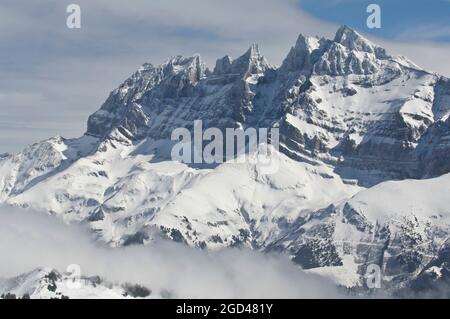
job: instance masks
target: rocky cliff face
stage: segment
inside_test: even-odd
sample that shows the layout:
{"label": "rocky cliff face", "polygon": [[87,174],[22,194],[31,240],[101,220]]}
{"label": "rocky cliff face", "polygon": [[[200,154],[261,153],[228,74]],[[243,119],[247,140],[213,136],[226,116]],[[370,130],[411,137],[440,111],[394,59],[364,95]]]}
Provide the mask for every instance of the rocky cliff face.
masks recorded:
{"label": "rocky cliff face", "polygon": [[154,139],[169,138],[172,131],[178,127],[192,128],[194,119],[202,119],[207,127],[269,127],[280,124],[282,132],[283,151],[296,160],[321,161],[333,164],[342,176],[369,186],[384,180],[437,176],[448,171],[447,140],[450,91],[449,80],[421,69],[405,58],[391,56],[383,49],[366,40],[355,31],[345,26],[339,29],[334,40],[300,36],[280,68],[271,67],[259,51],[257,45],[253,45],[245,54],[234,61],[228,56],[218,60],[213,72],[209,71],[198,56],[188,58],[176,57],[157,67],[146,64],[112,93],[101,109],[89,118],[87,134],[103,138],[113,129],[122,127],[132,134],[134,141],[149,137]]}
{"label": "rocky cliff face", "polygon": [[[228,56],[219,59],[211,72],[198,56],[172,58],[160,66],[145,64],[110,95],[98,111],[89,117],[86,135],[70,141],[59,137],[33,145],[17,155],[0,157],[0,202],[46,210],[70,222],[87,222],[102,240],[114,246],[148,243],[162,237],[204,249],[243,246],[265,251],[282,251],[307,270],[329,274],[339,283],[351,287],[364,285],[364,272],[371,263],[383,268],[385,282],[396,289],[421,279],[434,263],[445,266],[450,210],[444,203],[450,188],[450,80],[422,69],[403,57],[392,56],[345,25],[338,30],[333,40],[300,35],[280,67],[270,66],[255,44],[242,56],[234,60]],[[280,127],[280,152],[273,152],[280,165],[276,174],[267,174],[254,164],[225,163],[216,167],[193,167],[170,160],[171,134],[176,127],[193,128],[194,120],[203,120],[203,128]]]}

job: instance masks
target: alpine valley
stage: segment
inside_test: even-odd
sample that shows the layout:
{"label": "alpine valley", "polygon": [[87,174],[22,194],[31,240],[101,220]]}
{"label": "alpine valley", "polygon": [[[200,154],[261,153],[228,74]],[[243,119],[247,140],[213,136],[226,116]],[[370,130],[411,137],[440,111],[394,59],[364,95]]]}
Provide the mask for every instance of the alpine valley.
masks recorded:
{"label": "alpine valley", "polygon": [[[111,246],[148,245],[157,240],[167,239],[198,249],[215,251],[232,247],[243,247],[263,252],[284,254],[305,271],[329,278],[351,294],[371,294],[373,290],[367,288],[365,276],[368,265],[378,265],[383,273],[381,285],[391,296],[435,295],[450,297],[450,206],[447,201],[450,194],[450,79],[427,71],[402,56],[393,56],[349,27],[341,26],[332,40],[300,35],[280,66],[273,66],[262,56],[256,43],[237,59],[226,56],[218,60],[213,70],[206,67],[200,56],[171,58],[159,66],[146,63],[112,93],[99,110],[90,116],[84,136],[72,140],[57,136],[29,146],[16,155],[0,155],[0,204],[45,211],[69,224],[80,223],[88,225],[98,240]],[[273,149],[269,156],[277,159],[278,170],[268,173],[254,161],[232,161],[217,165],[191,165],[171,160],[172,132],[181,126],[193,131],[194,120],[202,120],[204,128],[279,128],[280,136],[279,151]],[[36,282],[48,280],[58,281],[63,275],[44,267],[21,276]],[[0,293],[8,293],[11,289],[37,297],[48,295],[48,291],[39,293],[38,284],[23,286],[2,284]],[[107,291],[108,296],[124,295],[122,286],[103,287],[101,283],[86,289],[86,295],[95,290]],[[259,157],[261,148],[240,156]]]}

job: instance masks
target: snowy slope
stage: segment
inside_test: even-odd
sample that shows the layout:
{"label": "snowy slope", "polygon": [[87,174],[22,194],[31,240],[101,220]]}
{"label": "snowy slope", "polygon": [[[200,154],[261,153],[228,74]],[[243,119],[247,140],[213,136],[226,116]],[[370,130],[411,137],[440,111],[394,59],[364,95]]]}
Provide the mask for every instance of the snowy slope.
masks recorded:
{"label": "snowy slope", "polygon": [[[271,249],[281,249],[289,251],[295,261],[314,272],[331,277],[337,282],[344,285],[362,284],[363,277],[369,265],[374,264],[379,265],[383,273],[383,279],[387,286],[401,286],[421,275],[441,254],[450,248],[448,238],[450,230],[450,208],[448,204],[448,194],[450,194],[450,173],[437,178],[422,180],[389,181],[359,192],[350,199],[339,204],[311,214],[309,218],[298,222],[283,239],[273,245]],[[440,264],[449,261],[441,258]],[[444,269],[449,266],[443,265]]]}
{"label": "snowy slope", "polygon": [[38,268],[27,273],[21,274],[13,278],[4,279],[0,281],[0,295],[4,295],[8,294],[13,295],[17,298],[23,298],[25,295],[32,299],[60,299],[64,298],[73,299],[107,299],[140,298],[154,298],[159,296],[151,296],[151,291],[144,287],[143,293],[138,295],[134,293],[133,286],[124,284],[122,285],[110,283],[98,277],[83,277],[76,281],[68,274],[62,274],[55,270],[47,268]]}
{"label": "snowy slope", "polygon": [[[47,210],[70,222],[90,222],[92,228],[98,231],[103,240],[114,245],[141,243],[160,235],[188,243],[193,246],[216,248],[239,245],[261,247],[278,236],[284,230],[284,224],[289,224],[306,211],[313,211],[349,197],[359,190],[357,186],[343,183],[339,176],[333,173],[332,168],[324,165],[315,167],[291,159],[274,151],[272,156],[277,156],[280,168],[275,174],[263,173],[258,165],[250,163],[225,163],[213,169],[194,170],[185,164],[164,160],[155,160],[152,145],[162,144],[148,142],[144,148],[140,142],[137,146],[117,143],[112,147],[110,141],[101,145],[102,150],[79,160],[68,168],[48,178],[37,187],[31,187],[28,191],[8,199],[9,204],[32,207],[41,210]],[[150,154],[139,153],[143,148],[150,149]]]}

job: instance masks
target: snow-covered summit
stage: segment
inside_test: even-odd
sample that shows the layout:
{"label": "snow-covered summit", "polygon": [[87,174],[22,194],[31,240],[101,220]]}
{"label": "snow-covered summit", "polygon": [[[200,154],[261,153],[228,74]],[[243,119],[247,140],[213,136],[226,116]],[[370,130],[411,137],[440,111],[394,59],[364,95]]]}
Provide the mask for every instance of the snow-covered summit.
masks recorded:
{"label": "snow-covered summit", "polygon": [[335,36],[334,41],[353,51],[365,52],[373,54],[379,59],[385,59],[389,57],[386,52],[386,50],[374,44],[365,38],[353,29],[349,27],[344,25],[339,28]]}

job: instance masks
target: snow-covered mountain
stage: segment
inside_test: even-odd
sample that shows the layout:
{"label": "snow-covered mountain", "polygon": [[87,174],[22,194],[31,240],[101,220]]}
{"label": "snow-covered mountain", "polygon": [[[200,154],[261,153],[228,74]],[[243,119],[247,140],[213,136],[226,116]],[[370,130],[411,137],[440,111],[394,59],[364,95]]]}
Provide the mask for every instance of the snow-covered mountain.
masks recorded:
{"label": "snow-covered mountain", "polygon": [[156,298],[169,297],[159,294],[152,294],[151,290],[143,286],[124,283],[120,284],[108,282],[99,277],[83,277],[75,279],[69,274],[65,273],[61,273],[56,270],[48,268],[38,268],[27,273],[21,274],[13,278],[4,279],[0,279],[0,292],[1,298],[24,299],[119,299],[142,298]]}
{"label": "snow-covered mountain", "polygon": [[[218,60],[213,70],[209,70],[199,56],[171,58],[159,66],[145,64],[113,92],[99,110],[89,117],[86,135],[76,139],[65,139],[60,136],[28,146],[21,154],[0,156],[0,203],[44,210],[70,223],[87,223],[97,233],[99,238],[113,246],[144,244],[161,237],[204,249],[244,246],[263,251],[283,251],[303,268],[331,277],[338,283],[349,287],[364,286],[364,274],[369,264],[377,264],[382,268],[386,285],[395,289],[411,285],[431,271],[447,274],[450,225],[450,209],[446,202],[450,187],[450,79],[425,71],[405,58],[393,56],[344,25],[332,40],[300,35],[280,67],[272,66],[261,54],[256,44],[234,61],[229,55]],[[273,149],[269,156],[277,159],[279,169],[270,175],[253,161],[228,162],[215,166],[195,166],[172,161],[170,157],[172,130],[183,126],[193,131],[194,120],[202,120],[204,128],[280,128],[280,151]],[[264,156],[259,149],[247,156]]]}

